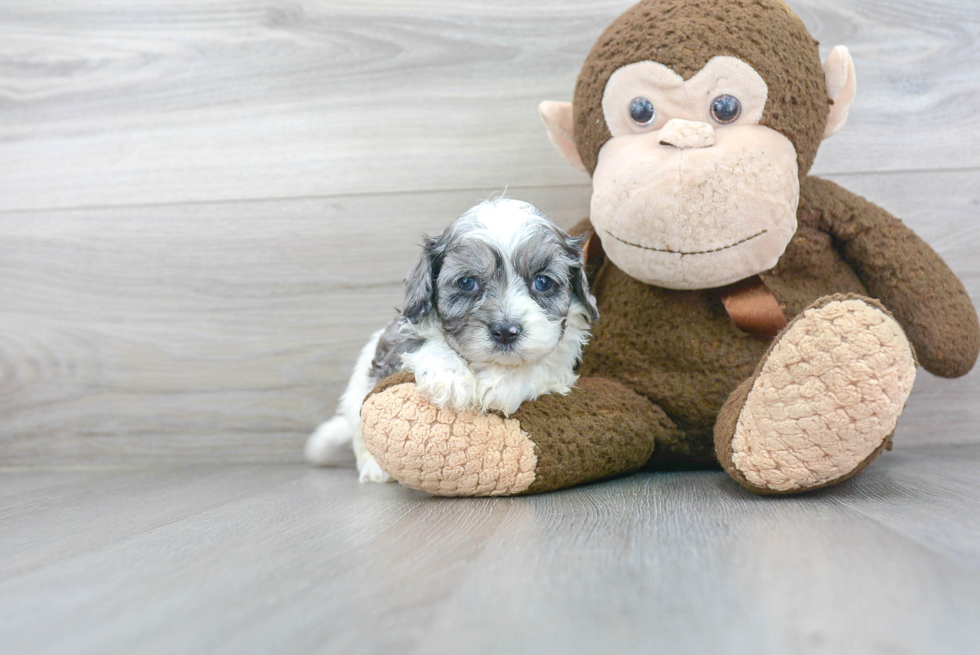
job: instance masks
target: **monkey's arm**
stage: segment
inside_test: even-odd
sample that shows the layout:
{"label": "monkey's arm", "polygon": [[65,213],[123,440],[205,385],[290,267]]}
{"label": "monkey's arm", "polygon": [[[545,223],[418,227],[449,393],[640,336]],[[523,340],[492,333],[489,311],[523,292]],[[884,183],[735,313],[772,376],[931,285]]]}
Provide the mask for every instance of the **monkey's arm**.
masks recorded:
{"label": "monkey's arm", "polygon": [[973,366],[980,350],[980,328],[976,311],[962,283],[939,256],[907,226],[881,208],[829,181],[807,177],[801,189],[801,214],[815,216],[821,228],[831,234],[844,258],[856,272],[871,294],[881,300],[902,325],[915,349],[919,362],[930,372],[945,377],[956,377],[966,374]]}
{"label": "monkey's arm", "polygon": [[617,382],[598,378],[582,378],[568,396],[548,395],[527,403],[507,419],[499,415],[437,409],[416,390],[412,374],[401,373],[382,380],[365,401],[362,410],[362,430],[366,446],[385,471],[404,485],[439,496],[485,496],[531,494],[554,490],[637,470],[650,459],[656,438],[678,430],[662,410]]}

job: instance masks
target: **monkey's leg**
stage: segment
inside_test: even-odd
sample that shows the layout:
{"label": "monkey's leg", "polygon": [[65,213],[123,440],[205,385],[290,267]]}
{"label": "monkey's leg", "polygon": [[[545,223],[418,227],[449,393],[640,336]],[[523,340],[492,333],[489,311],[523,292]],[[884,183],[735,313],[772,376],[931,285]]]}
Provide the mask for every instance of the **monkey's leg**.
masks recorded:
{"label": "monkey's leg", "polygon": [[824,487],[846,479],[863,469],[887,446],[912,387],[916,370],[916,359],[903,330],[888,311],[876,301],[853,295],[822,297],[793,320],[776,339],[751,377],[734,391],[722,409],[715,427],[715,447],[721,465],[739,484],[759,494],[795,493]]}
{"label": "monkey's leg", "polygon": [[651,456],[656,438],[678,430],[662,410],[617,382],[595,378],[583,378],[568,396],[548,395],[526,404],[508,419],[498,415],[437,409],[418,392],[410,375],[399,374],[383,380],[362,407],[362,427],[366,446],[388,474],[407,486],[440,496],[489,496],[527,494],[555,490],[639,469]]}

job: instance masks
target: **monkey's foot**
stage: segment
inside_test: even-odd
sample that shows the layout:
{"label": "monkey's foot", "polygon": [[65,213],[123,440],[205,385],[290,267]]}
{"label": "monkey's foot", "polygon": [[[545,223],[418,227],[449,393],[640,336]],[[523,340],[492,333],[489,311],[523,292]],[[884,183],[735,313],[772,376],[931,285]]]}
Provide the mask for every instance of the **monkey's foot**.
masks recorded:
{"label": "monkey's foot", "polygon": [[878,302],[853,295],[837,295],[820,299],[794,319],[776,339],[751,378],[734,391],[722,409],[715,430],[715,444],[719,460],[727,472],[744,487],[759,494],[793,493],[824,487],[846,479],[863,469],[888,445],[915,379],[916,361],[911,347],[900,325]]}

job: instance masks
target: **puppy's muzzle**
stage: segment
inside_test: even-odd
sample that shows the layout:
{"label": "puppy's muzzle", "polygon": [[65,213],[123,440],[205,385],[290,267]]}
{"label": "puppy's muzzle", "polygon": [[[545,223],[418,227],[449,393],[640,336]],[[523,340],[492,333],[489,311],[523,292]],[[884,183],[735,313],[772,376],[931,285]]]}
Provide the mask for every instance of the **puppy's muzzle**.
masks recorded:
{"label": "puppy's muzzle", "polygon": [[490,335],[494,341],[502,345],[508,345],[514,342],[520,337],[522,330],[521,326],[511,323],[498,323],[489,326]]}

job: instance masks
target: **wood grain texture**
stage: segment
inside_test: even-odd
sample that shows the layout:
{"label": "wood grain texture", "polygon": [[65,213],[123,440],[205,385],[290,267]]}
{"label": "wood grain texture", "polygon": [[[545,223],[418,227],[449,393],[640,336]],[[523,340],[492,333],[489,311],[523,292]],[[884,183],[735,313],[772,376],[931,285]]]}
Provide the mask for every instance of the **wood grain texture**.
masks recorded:
{"label": "wood grain texture", "polygon": [[[138,469],[101,467],[100,469],[8,470],[0,472],[0,484],[6,483],[8,494],[0,495],[0,513],[3,523],[3,537],[0,541],[0,578],[7,579],[41,568],[59,557],[76,555],[142,532],[150,531],[276,487],[295,477],[295,471],[284,467],[218,468],[205,474],[202,468],[175,479],[173,470],[165,467]],[[155,506],[151,512],[146,510],[150,497]]]}
{"label": "wood grain texture", "polygon": [[[365,1],[214,0],[65,2],[61,0],[7,0],[0,13],[0,210],[392,192],[577,184],[586,182],[553,152],[535,111],[541,99],[570,100],[579,66],[598,35],[633,0],[563,0]],[[856,60],[860,92],[846,131],[826,144],[814,169],[819,173],[980,167],[980,72],[980,15],[973,0],[791,0],[791,4],[828,51],[836,43],[848,44]]]}
{"label": "wood grain texture", "polygon": [[724,653],[759,655],[794,653],[971,653],[980,642],[980,509],[980,446],[887,452],[862,475],[834,489],[794,498],[756,498],[719,472],[644,474],[533,498],[463,500],[434,499],[397,485],[361,485],[352,472],[315,470],[299,465],[164,466],[95,471],[0,470],[0,489],[22,487],[20,502],[1,506],[0,649],[10,655],[59,653],[460,653]]}

